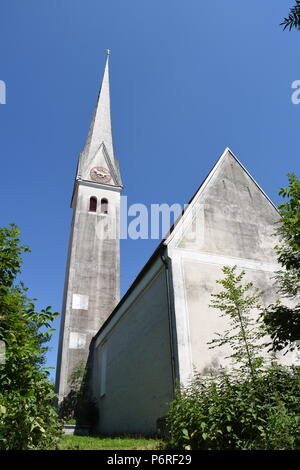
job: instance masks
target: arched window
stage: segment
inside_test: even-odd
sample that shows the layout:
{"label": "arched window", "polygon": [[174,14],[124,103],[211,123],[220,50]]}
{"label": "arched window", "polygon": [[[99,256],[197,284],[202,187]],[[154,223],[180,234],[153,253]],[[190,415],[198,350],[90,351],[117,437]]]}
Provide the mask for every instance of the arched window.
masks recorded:
{"label": "arched window", "polygon": [[101,201],[101,213],[104,214],[108,214],[108,200],[106,198],[102,198]]}
{"label": "arched window", "polygon": [[97,208],[97,198],[95,197],[91,197],[90,200],[89,211],[92,212],[96,212]]}

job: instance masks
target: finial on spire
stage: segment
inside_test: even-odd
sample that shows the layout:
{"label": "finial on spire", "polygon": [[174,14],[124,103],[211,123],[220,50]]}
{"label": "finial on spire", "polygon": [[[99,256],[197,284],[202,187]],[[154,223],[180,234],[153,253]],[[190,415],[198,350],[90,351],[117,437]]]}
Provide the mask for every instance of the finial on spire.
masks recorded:
{"label": "finial on spire", "polygon": [[106,50],[107,56],[109,56],[111,52],[110,49],[108,49]]}

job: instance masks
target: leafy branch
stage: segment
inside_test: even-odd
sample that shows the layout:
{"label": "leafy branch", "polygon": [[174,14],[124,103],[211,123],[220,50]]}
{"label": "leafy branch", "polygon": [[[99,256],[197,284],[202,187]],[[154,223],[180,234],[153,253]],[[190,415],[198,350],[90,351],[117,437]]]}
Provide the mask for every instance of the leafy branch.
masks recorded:
{"label": "leafy branch", "polygon": [[289,14],[280,25],[283,26],[284,31],[287,27],[291,31],[292,28],[298,29],[299,31],[300,27],[300,0],[296,0],[296,4],[291,8]]}

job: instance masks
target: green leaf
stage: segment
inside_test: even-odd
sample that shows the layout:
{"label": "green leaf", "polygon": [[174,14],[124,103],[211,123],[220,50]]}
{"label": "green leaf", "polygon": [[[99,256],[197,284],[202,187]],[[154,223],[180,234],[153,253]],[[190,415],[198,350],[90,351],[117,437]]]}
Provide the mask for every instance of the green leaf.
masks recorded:
{"label": "green leaf", "polygon": [[0,406],[0,414],[5,414],[7,410],[5,406],[1,405]]}

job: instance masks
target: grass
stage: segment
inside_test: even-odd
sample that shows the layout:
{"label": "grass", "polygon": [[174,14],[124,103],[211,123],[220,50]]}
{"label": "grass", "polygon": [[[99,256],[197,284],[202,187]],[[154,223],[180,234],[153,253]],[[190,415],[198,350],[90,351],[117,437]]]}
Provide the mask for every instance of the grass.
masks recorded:
{"label": "grass", "polygon": [[64,435],[59,444],[59,450],[154,450],[159,448],[160,441],[153,439],[142,437],[121,436],[117,437],[86,436],[70,435]]}

